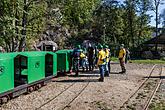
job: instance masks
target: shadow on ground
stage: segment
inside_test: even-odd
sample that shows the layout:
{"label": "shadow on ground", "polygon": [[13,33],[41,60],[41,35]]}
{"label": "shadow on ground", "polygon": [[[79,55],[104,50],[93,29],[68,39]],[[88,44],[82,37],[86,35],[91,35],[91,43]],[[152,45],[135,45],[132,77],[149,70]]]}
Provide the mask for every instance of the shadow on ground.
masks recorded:
{"label": "shadow on ground", "polygon": [[162,77],[158,76],[151,76],[149,77],[145,77],[143,78],[148,78],[159,79],[157,78],[165,79],[165,76],[160,76]]}
{"label": "shadow on ground", "polygon": [[110,72],[110,74],[120,74],[122,73],[116,72]]}
{"label": "shadow on ground", "polygon": [[66,79],[66,80],[54,81],[57,82],[65,83],[78,82],[85,82],[83,83],[90,82],[98,82],[98,79]]}

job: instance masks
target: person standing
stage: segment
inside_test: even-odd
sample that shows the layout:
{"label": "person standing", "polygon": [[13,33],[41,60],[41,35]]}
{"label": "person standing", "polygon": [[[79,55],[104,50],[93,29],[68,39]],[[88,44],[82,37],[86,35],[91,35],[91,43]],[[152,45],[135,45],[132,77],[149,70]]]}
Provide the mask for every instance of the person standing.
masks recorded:
{"label": "person standing", "polygon": [[73,51],[73,70],[77,73],[74,75],[78,76],[79,69],[80,63],[80,57],[81,51],[82,53],[81,46],[79,44]]}
{"label": "person standing", "polygon": [[94,48],[90,45],[92,44],[89,44],[88,51],[88,57],[89,67],[89,71],[93,71],[94,67]]}
{"label": "person standing", "polygon": [[83,54],[83,50],[80,55],[81,63],[81,65],[84,73],[85,69],[86,69],[87,72],[88,70],[87,61],[87,57],[86,56],[84,52]]}
{"label": "person standing", "polygon": [[119,54],[119,58],[120,64],[122,71],[118,73],[126,73],[125,63],[126,51],[124,47],[124,44],[121,44]]}
{"label": "person standing", "polygon": [[127,63],[130,59],[130,52],[128,47],[126,50],[126,57],[125,62],[127,65]]}
{"label": "person standing", "polygon": [[104,80],[104,76],[105,70],[104,72],[106,62],[105,51],[104,53],[103,46],[101,45],[98,46],[99,51],[98,54],[98,58],[97,67],[99,67],[100,75],[99,81],[103,82]]}
{"label": "person standing", "polygon": [[97,46],[95,46],[94,53],[94,66],[98,65],[97,64],[98,58],[98,50]]}
{"label": "person standing", "polygon": [[106,59],[105,72],[105,76],[109,77],[110,71],[110,52],[107,45],[104,45],[104,48]]}

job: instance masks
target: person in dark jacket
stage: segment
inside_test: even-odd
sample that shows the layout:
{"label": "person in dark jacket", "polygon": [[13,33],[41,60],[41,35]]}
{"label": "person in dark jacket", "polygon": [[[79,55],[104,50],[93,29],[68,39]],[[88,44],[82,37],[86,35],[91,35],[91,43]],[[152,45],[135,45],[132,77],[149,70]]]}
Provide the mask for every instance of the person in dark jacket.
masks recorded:
{"label": "person in dark jacket", "polygon": [[88,51],[88,57],[89,67],[89,71],[92,71],[94,68],[94,48],[90,45],[89,44]]}
{"label": "person in dark jacket", "polygon": [[97,46],[95,46],[94,53],[94,66],[98,65],[97,64],[98,59],[98,55],[99,51]]}
{"label": "person in dark jacket", "polygon": [[73,51],[73,57],[72,55],[73,59],[73,69],[76,73],[76,76],[78,76],[79,69],[80,63],[80,57],[81,51],[82,53],[81,46],[79,44]]}

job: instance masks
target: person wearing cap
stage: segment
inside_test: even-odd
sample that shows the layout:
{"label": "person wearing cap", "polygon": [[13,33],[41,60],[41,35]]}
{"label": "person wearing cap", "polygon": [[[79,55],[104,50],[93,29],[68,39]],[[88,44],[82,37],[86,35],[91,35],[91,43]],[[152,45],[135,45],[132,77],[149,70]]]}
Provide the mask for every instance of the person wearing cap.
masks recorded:
{"label": "person wearing cap", "polygon": [[98,55],[97,67],[99,67],[100,75],[99,81],[103,82],[104,80],[104,76],[105,70],[104,72],[106,62],[105,51],[104,53],[103,47],[104,46],[100,45],[98,47],[99,50]]}
{"label": "person wearing cap", "polygon": [[106,59],[105,72],[105,76],[108,76],[109,78],[110,70],[110,52],[107,45],[104,45],[104,48]]}
{"label": "person wearing cap", "polygon": [[80,57],[81,51],[82,53],[81,46],[79,44],[73,51],[73,70],[77,73],[74,75],[78,76],[79,68],[80,61]]}
{"label": "person wearing cap", "polygon": [[120,64],[122,71],[119,73],[126,73],[125,62],[126,51],[124,47],[124,44],[121,44],[119,54],[119,58]]}

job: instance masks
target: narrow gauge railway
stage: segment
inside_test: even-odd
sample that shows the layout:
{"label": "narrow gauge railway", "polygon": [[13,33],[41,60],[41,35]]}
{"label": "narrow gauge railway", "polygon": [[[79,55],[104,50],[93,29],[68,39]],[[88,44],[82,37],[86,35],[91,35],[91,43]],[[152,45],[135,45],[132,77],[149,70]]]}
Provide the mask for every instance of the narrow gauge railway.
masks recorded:
{"label": "narrow gauge railway", "polygon": [[[68,104],[64,104],[64,106],[59,110],[64,110],[72,104],[83,92],[88,86],[90,83],[90,76],[87,77],[87,83],[85,80],[85,84],[81,87],[80,92],[79,90],[75,96],[72,97],[74,98],[71,98],[69,102],[66,103]],[[39,110],[43,108],[43,107],[47,105],[53,101],[57,98],[61,96],[59,95],[61,95],[65,92],[67,92],[67,90],[68,90],[72,87],[77,83],[79,82],[76,81],[74,82],[69,86],[62,91],[58,94],[46,102],[41,105],[37,108],[34,110]]]}
{"label": "narrow gauge railway", "polygon": [[0,56],[0,102],[1,104],[5,103],[9,100],[18,96],[22,94],[29,93],[35,90],[37,90],[51,81],[51,79],[57,76],[57,73],[68,72],[71,70],[72,63],[71,56],[72,50],[60,50],[54,53],[52,52],[26,52],[6,53],[1,53]]}
{"label": "narrow gauge railway", "polygon": [[[145,86],[146,86],[149,81],[152,80],[152,75],[155,73],[153,73],[157,66],[160,66],[155,64],[151,69],[151,70],[147,76],[145,78],[147,79],[144,79],[144,80],[140,85],[136,91],[126,100],[120,108],[122,110],[122,109],[126,109],[128,106],[129,101],[139,93],[139,91],[143,89],[144,87]],[[163,70],[163,66],[161,65],[159,74],[156,78],[156,84],[154,85],[156,85],[151,91],[148,97],[147,96],[147,100],[143,103],[143,108],[141,109],[146,110],[147,110],[153,98],[156,93],[156,92],[158,89],[162,81],[162,80],[161,76],[163,71],[161,70]]]}
{"label": "narrow gauge railway", "polygon": [[161,66],[161,70],[159,76],[160,74],[159,78],[160,78],[157,84],[153,90],[152,93],[149,98],[145,104],[144,109],[142,110],[148,110],[149,107],[153,99],[161,84],[163,80],[162,77],[163,70],[163,66]]}
{"label": "narrow gauge railway", "polygon": [[65,89],[62,91],[57,95],[43,104],[41,105],[39,105],[41,106],[35,109],[37,110],[41,109],[41,108],[49,103],[58,97],[66,91],[73,86],[76,82],[75,82],[73,83]]}
{"label": "narrow gauge railway", "polygon": [[66,105],[60,110],[64,110],[68,107],[69,107],[70,104],[74,102],[74,100],[76,100],[80,95],[88,86],[90,82],[88,81],[87,83],[76,96]]}

